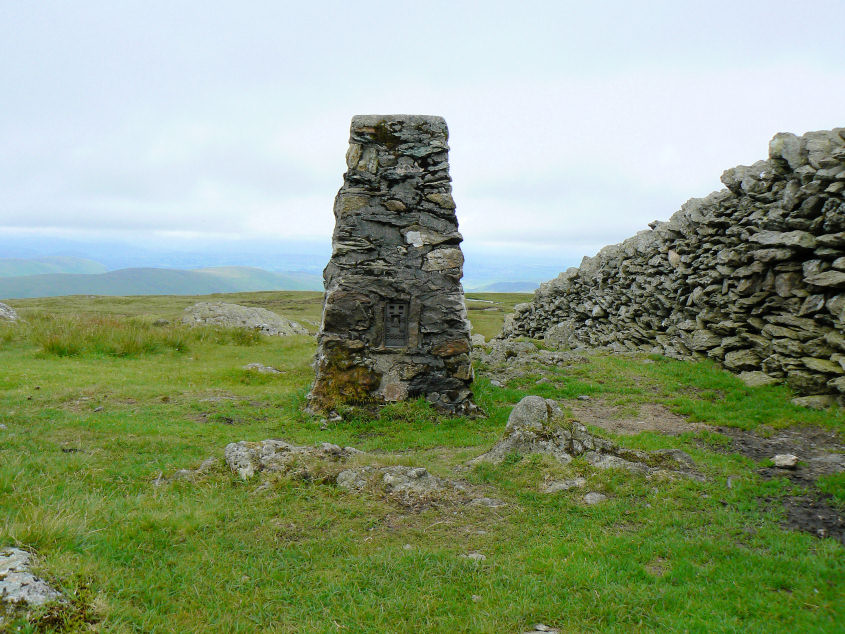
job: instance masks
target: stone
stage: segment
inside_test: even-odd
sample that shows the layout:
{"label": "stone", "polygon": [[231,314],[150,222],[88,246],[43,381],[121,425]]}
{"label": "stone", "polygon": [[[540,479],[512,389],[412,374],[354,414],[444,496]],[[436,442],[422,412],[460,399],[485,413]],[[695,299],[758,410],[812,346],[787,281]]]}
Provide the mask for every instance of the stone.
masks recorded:
{"label": "stone", "polygon": [[555,401],[538,396],[531,395],[523,398],[512,410],[505,429],[506,433],[514,433],[528,430],[541,432],[547,429],[563,416],[562,410]]}
{"label": "stone", "polygon": [[[308,396],[308,409],[314,412],[330,411],[341,405],[375,405],[424,397],[438,409],[452,413],[471,414],[477,411],[470,388],[474,376],[469,359],[472,345],[461,283],[463,257],[449,175],[446,122],[440,117],[412,115],[366,115],[352,118],[349,153],[357,166],[348,170],[336,199],[332,257],[324,271],[325,295],[315,363],[315,379]],[[347,205],[351,197],[367,200],[360,205]]]}
{"label": "stone", "polygon": [[828,386],[833,389],[842,394],[845,394],[845,376],[841,376],[839,377],[828,381]]}
{"label": "stone", "polygon": [[776,454],[772,459],[773,465],[778,468],[787,469],[794,469],[797,465],[798,461],[798,457],[792,454]]}
{"label": "stone", "polygon": [[845,372],[840,364],[829,359],[809,357],[802,357],[801,360],[804,365],[811,370],[818,372],[836,375],[845,373]]}
{"label": "stone", "polygon": [[476,562],[481,562],[486,560],[486,556],[480,553],[476,552],[470,552],[472,553],[464,554],[460,555],[460,558],[465,559]]}
{"label": "stone", "polygon": [[443,271],[452,269],[459,270],[462,268],[464,260],[462,253],[458,248],[439,248],[428,253],[425,257],[422,267],[422,271]]}
{"label": "stone", "polygon": [[596,492],[589,492],[583,497],[583,501],[588,505],[595,505],[600,503],[606,500],[607,496],[603,494]]}
{"label": "stone", "polygon": [[806,249],[813,249],[816,245],[816,239],[812,234],[802,231],[783,232],[769,231],[764,230],[759,232],[751,237],[750,241],[766,246],[779,247],[786,247]]}
{"label": "stone", "polygon": [[485,346],[486,342],[484,335],[480,334],[473,334],[471,337],[471,345],[474,347]]}
{"label": "stone", "polygon": [[739,373],[738,377],[747,387],[759,387],[773,385],[779,383],[779,379],[768,375],[761,371],[747,371]]}
{"label": "stone", "polygon": [[616,468],[646,474],[665,468],[697,477],[692,459],[682,452],[675,450],[644,452],[622,448],[607,440],[591,434],[582,423],[566,419],[559,405],[555,401],[531,394],[523,398],[511,411],[502,439],[487,452],[472,460],[470,464],[489,462],[500,464],[512,455],[545,454],[565,465],[570,463],[574,456],[582,456],[590,464],[600,469]]}
{"label": "stone", "polygon": [[185,309],[185,313],[181,319],[182,323],[190,326],[203,325],[211,325],[232,328],[241,328],[258,330],[263,334],[274,336],[308,335],[308,330],[300,324],[266,309],[258,307],[250,307],[221,302],[200,302]]}
{"label": "stone", "polygon": [[748,349],[729,351],[725,356],[724,361],[724,365],[728,368],[735,370],[752,370],[758,367],[761,360],[759,356],[754,350]]}
{"label": "stone", "polygon": [[580,476],[573,479],[558,481],[553,481],[543,484],[540,490],[545,493],[555,493],[575,488],[582,488],[586,486],[587,480]]}
{"label": "stone", "polygon": [[226,464],[244,480],[249,479],[259,472],[288,472],[300,459],[305,458],[334,462],[341,462],[360,454],[360,450],[350,447],[342,448],[331,443],[324,443],[314,446],[296,446],[281,440],[270,439],[258,442],[242,441],[228,444],[224,452]]}
{"label": "stone", "polygon": [[792,398],[791,403],[798,406],[816,410],[824,410],[836,405],[836,398],[832,395],[813,395],[809,396]]}
{"label": "stone", "polygon": [[35,576],[30,570],[32,557],[29,552],[13,547],[0,548],[0,601],[11,604],[35,607],[62,600],[62,595],[41,578]]}
{"label": "stone", "polygon": [[593,451],[589,451],[584,454],[585,460],[594,467],[602,470],[609,469],[619,469],[637,473],[648,474],[651,470],[647,465],[641,462],[634,462],[610,453],[601,453]]}
{"label": "stone", "polygon": [[260,363],[254,362],[243,366],[243,369],[249,371],[256,372],[260,374],[281,374],[282,372],[276,368],[269,366],[264,365]]}
{"label": "stone", "polygon": [[793,134],[789,133],[780,133],[775,135],[769,144],[769,157],[775,159],[782,159],[787,162],[790,169],[794,170],[807,164],[807,152],[800,138]]}
{"label": "stone", "polygon": [[573,324],[570,320],[551,325],[543,334],[543,339],[546,344],[558,349],[571,347],[571,338],[574,332]]}
{"label": "stone", "polygon": [[0,302],[0,321],[9,321],[13,322],[19,320],[18,314],[16,312],[12,307]]}
{"label": "stone", "polygon": [[845,288],[845,272],[836,270],[831,270],[824,272],[809,276],[805,278],[806,282],[814,286],[822,287]]}
{"label": "stone", "polygon": [[718,346],[721,344],[722,338],[718,335],[706,329],[700,329],[693,332],[693,333],[689,347],[694,350],[707,350]]}

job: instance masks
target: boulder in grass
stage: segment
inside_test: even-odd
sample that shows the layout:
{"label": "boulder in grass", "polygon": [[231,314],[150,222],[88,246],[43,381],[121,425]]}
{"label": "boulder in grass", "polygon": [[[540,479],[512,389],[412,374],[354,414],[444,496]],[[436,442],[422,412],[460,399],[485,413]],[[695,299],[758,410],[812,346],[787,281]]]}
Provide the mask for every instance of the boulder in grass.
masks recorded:
{"label": "boulder in grass", "polygon": [[54,601],[58,601],[62,599],[61,595],[44,580],[34,575],[30,570],[32,557],[29,552],[13,547],[0,548],[0,602],[8,604],[27,606],[41,606]]}
{"label": "boulder in grass", "polygon": [[0,321],[18,321],[19,317],[14,309],[6,304],[0,302]]}
{"label": "boulder in grass", "polygon": [[185,309],[185,313],[180,321],[187,325],[213,325],[232,328],[243,328],[257,330],[264,334],[272,336],[285,336],[305,334],[309,334],[307,329],[299,323],[295,322],[266,309],[257,307],[250,307],[221,302],[200,302]]}

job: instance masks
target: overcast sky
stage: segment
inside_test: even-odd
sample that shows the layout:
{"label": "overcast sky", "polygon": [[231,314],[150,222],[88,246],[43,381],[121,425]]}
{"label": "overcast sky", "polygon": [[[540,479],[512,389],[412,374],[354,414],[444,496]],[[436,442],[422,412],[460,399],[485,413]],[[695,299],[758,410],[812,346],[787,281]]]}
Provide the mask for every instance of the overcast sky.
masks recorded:
{"label": "overcast sky", "polygon": [[330,238],[333,223],[332,200],[342,181],[350,117],[360,113],[415,113],[444,115],[449,126],[454,194],[466,246],[572,259],[627,237],[654,219],[667,219],[686,199],[718,189],[722,170],[766,157],[768,140],[778,131],[802,132],[845,125],[845,1],[788,1],[460,2],[411,2],[155,1],[68,2],[4,0],[0,10],[0,231],[74,236],[284,238]]}

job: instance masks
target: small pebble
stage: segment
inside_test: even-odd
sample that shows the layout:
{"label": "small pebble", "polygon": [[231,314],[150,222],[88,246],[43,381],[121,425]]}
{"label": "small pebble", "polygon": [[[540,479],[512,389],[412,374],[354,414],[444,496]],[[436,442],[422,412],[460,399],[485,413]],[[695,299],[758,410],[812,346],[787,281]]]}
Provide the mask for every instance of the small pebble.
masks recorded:
{"label": "small pebble", "polygon": [[468,559],[473,561],[480,562],[486,560],[486,556],[480,553],[476,552],[460,555],[460,558],[464,559]]}
{"label": "small pebble", "polygon": [[583,401],[587,401],[591,400],[591,397],[587,395],[579,395],[578,397],[577,395],[577,400]]}
{"label": "small pebble", "polygon": [[103,406],[99,406],[93,409],[94,412],[100,412],[104,410],[104,408]]}
{"label": "small pebble", "polygon": [[774,466],[778,468],[791,469],[795,468],[798,462],[798,457],[792,454],[776,454],[772,459]]}

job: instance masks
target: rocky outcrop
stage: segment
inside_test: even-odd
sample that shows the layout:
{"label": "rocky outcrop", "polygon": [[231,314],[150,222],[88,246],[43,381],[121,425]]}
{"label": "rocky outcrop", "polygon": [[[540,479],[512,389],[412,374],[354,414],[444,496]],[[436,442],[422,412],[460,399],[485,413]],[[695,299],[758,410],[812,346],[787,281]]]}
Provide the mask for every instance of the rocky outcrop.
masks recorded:
{"label": "rocky outcrop", "polygon": [[467,318],[461,283],[463,260],[449,172],[446,122],[440,117],[408,115],[372,116],[353,117],[344,183],[335,200],[334,213],[336,221],[331,259],[324,273],[326,293],[315,361],[316,379],[308,398],[311,411],[327,411],[343,404],[379,403],[424,397],[439,409],[464,413],[474,411],[470,386],[472,379],[470,328]]}
{"label": "rocky outcrop", "polygon": [[511,454],[547,454],[563,464],[569,464],[575,456],[581,456],[594,467],[602,469],[616,468],[644,474],[651,474],[663,471],[673,471],[698,479],[704,479],[694,469],[694,463],[685,452],[669,449],[650,452],[627,449],[589,433],[585,426],[573,420],[567,420],[558,404],[553,400],[531,395],[523,398],[511,411],[503,437],[492,449],[473,460],[474,464],[485,462],[501,463]]}
{"label": "rocky outcrop", "polygon": [[308,330],[300,324],[266,309],[258,307],[250,307],[221,302],[200,302],[185,309],[181,322],[187,325],[198,325],[207,324],[231,328],[241,328],[258,330],[264,334],[272,336],[286,336],[302,334],[308,334]]}
{"label": "rocky outcrop", "polygon": [[11,307],[6,304],[0,302],[0,321],[18,321],[18,316],[15,310]]}
{"label": "rocky outcrop", "polygon": [[274,472],[287,473],[296,467],[311,460],[336,463],[345,461],[353,456],[361,454],[360,450],[350,447],[342,447],[329,443],[322,443],[316,446],[296,446],[281,440],[268,439],[260,442],[242,441],[228,444],[224,452],[226,464],[243,479],[248,479],[259,472]]}
{"label": "rocky outcrop", "polygon": [[[385,495],[407,507],[419,510],[433,504],[448,502],[465,505],[495,508],[505,505],[503,501],[485,496],[483,491],[465,482],[445,479],[431,474],[424,467],[401,465],[356,464],[366,454],[352,447],[342,447],[326,442],[313,446],[298,446],[278,439],[270,439],[258,442],[244,441],[227,444],[224,454],[227,466],[245,481],[260,473],[274,473],[302,481],[325,484],[335,484],[340,488],[352,492],[367,492]],[[213,466],[211,458],[195,470],[181,469],[167,480],[193,480]]]}
{"label": "rocky outcrop", "polygon": [[[27,606],[38,607],[54,601],[62,601],[62,595],[42,579],[34,575],[31,571],[32,557],[29,552],[13,547],[0,549],[0,602],[20,607]],[[0,626],[4,623],[0,613]]]}
{"label": "rocky outcrop", "polygon": [[686,359],[711,358],[734,372],[758,372],[787,383],[800,394],[845,394],[845,158],[845,127],[830,131],[810,132],[801,137],[781,132],[770,141],[769,159],[727,170],[721,179],[728,188],[688,202],[667,222],[658,222],[620,244],[609,246],[540,287],[531,303],[519,305],[503,331],[505,337],[526,336],[545,339],[549,344],[564,347],[604,347],[618,351],[645,351]]}

